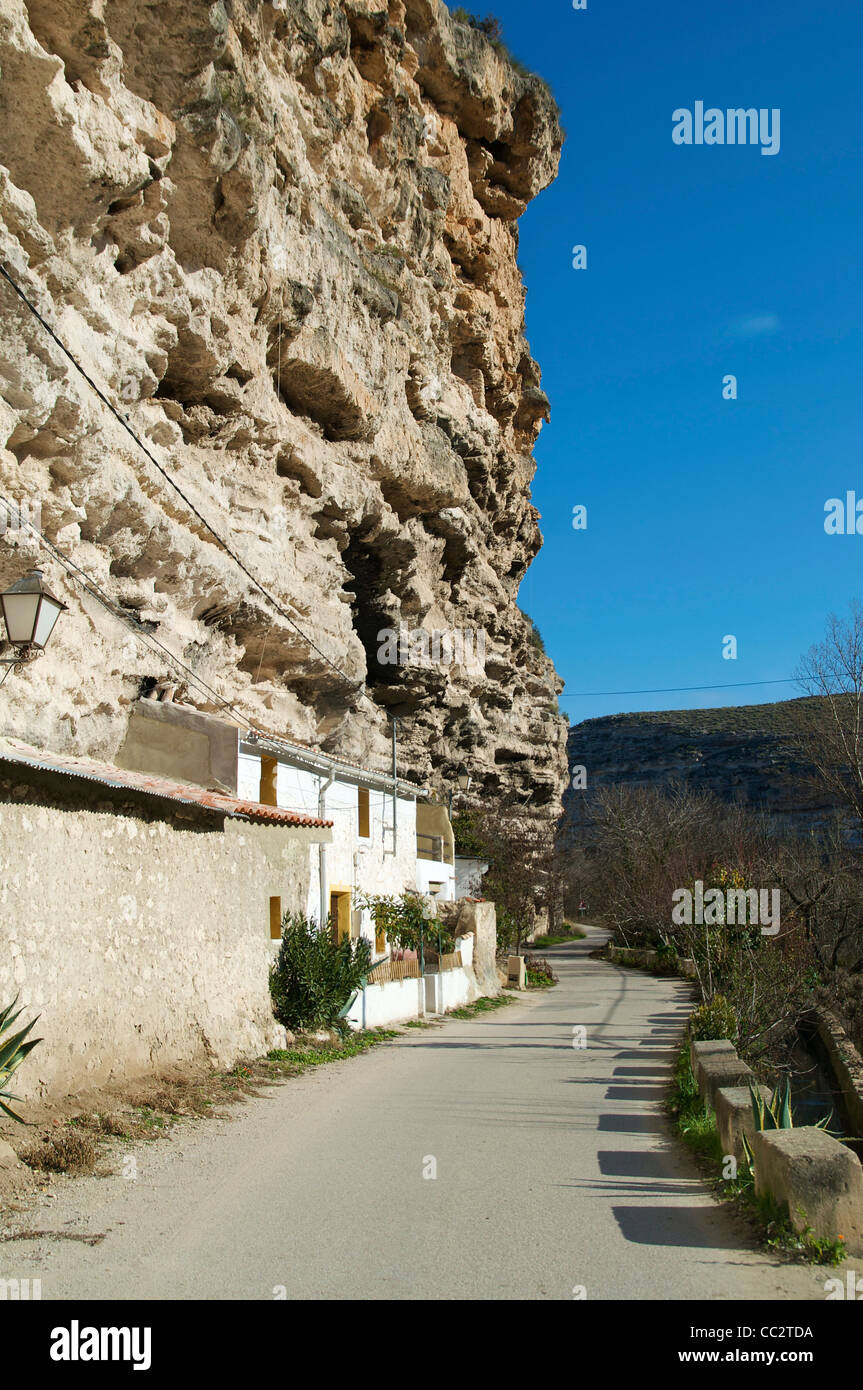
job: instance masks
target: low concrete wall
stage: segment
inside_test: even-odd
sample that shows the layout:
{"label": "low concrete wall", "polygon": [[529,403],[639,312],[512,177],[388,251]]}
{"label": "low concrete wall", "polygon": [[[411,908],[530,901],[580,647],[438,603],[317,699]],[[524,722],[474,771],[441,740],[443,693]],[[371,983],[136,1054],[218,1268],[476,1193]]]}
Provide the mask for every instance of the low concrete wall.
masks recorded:
{"label": "low concrete wall", "polygon": [[353,1006],[346,1016],[348,1023],[356,1029],[382,1027],[418,1018],[421,1014],[424,986],[422,978],[413,978],[405,980],[369,985],[359,991]]}
{"label": "low concrete wall", "polygon": [[690,1062],[693,1075],[698,1082],[698,1069],[699,1059],[704,1056],[722,1054],[736,1056],[736,1051],[732,1042],[726,1039],[694,1040],[690,1042]]}
{"label": "low concrete wall", "polygon": [[[657,965],[660,959],[658,952],[649,948],[628,948],[610,943],[608,949],[610,959],[614,962],[625,966],[630,965],[634,967],[651,969]],[[678,957],[676,963],[676,971],[685,978],[693,979],[697,978],[696,962],[690,958]]]}
{"label": "low concrete wall", "polygon": [[356,999],[346,1017],[349,1024],[356,1029],[381,1027],[410,1021],[427,1014],[440,1014],[474,1000],[480,993],[472,969],[468,967],[457,968],[437,973],[428,973],[424,977],[369,985],[359,991]]}
{"label": "low concrete wall", "polygon": [[711,1109],[716,1110],[716,1096],[719,1089],[725,1087],[748,1087],[749,1083],[755,1084],[755,1076],[751,1069],[733,1052],[701,1055],[698,1060],[696,1078],[700,1092],[705,1102]]}
{"label": "low concrete wall", "polygon": [[457,968],[452,970],[426,976],[427,991],[426,996],[426,1011],[434,1013],[443,1013],[451,1009],[459,1007],[479,997],[479,991],[471,968]]}
{"label": "low concrete wall", "polygon": [[[717,1126],[724,1154],[733,1155],[740,1163],[745,1157],[743,1140],[744,1136],[751,1141],[756,1129],[749,1086],[735,1087],[720,1087],[715,1094],[715,1109]],[[768,1087],[761,1085],[756,1088],[767,1104],[772,1097]]]}
{"label": "low concrete wall", "polygon": [[856,1256],[863,1256],[863,1167],[852,1152],[821,1129],[805,1126],[797,1129],[761,1131],[753,1135],[756,1193],[769,1196],[787,1213],[792,1225],[802,1234],[808,1227],[820,1238],[835,1240],[843,1236],[847,1253]]}
{"label": "low concrete wall", "polygon": [[828,1057],[830,1065],[842,1091],[844,1107],[856,1135],[863,1138],[863,1059],[836,1017],[825,1009],[816,1009],[807,1015],[806,1022],[813,1031]]}

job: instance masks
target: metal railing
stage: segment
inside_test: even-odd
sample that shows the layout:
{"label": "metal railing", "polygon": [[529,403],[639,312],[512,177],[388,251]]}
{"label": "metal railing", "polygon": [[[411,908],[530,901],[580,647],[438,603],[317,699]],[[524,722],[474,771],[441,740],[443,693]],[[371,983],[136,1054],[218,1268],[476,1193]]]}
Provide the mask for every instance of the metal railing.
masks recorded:
{"label": "metal railing", "polygon": [[445,863],[453,863],[449,854],[449,847],[443,836],[433,835],[417,832],[417,858]]}

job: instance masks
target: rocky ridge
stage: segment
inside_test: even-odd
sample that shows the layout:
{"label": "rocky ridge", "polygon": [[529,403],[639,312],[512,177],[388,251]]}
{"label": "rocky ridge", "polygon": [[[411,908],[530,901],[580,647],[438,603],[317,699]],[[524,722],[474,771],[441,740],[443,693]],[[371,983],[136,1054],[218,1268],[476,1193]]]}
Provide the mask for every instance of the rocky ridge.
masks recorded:
{"label": "rocky ridge", "polygon": [[571,773],[580,766],[585,769],[588,795],[570,785],[564,797],[566,833],[577,837],[586,833],[585,814],[589,793],[601,787],[618,786],[669,788],[674,782],[767,812],[777,826],[803,831],[822,826],[842,809],[817,782],[814,769],[801,752],[799,737],[817,730],[819,721],[826,716],[818,696],[759,705],[696,710],[630,713],[585,720],[569,730],[568,749]]}

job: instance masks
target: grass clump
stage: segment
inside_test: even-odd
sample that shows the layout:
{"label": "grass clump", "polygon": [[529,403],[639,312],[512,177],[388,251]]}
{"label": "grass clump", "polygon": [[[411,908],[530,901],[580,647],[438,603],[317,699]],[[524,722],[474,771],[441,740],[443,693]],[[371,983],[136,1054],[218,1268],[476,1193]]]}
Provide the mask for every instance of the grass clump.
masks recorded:
{"label": "grass clump", "polygon": [[19,1158],[31,1168],[49,1172],[79,1174],[93,1172],[97,1151],[96,1143],[89,1135],[78,1132],[71,1125],[59,1134],[49,1136],[42,1141],[20,1152]]}
{"label": "grass clump", "polygon": [[586,932],[579,927],[565,923],[562,929],[547,934],[530,943],[532,951],[541,950],[549,947],[567,943],[585,938]]}
{"label": "grass clump", "polygon": [[497,997],[483,996],[469,1004],[450,1010],[448,1016],[460,1019],[472,1019],[484,1013],[490,1012],[512,1002],[516,996],[512,991],[503,991]]}
{"label": "grass clump", "polygon": [[287,1049],[272,1049],[267,1055],[267,1060],[278,1065],[284,1071],[296,1075],[310,1068],[356,1056],[385,1041],[399,1036],[399,1029],[377,1028],[350,1034],[347,1038],[338,1041],[297,1046]]}
{"label": "grass clump", "polygon": [[721,1164],[723,1156],[721,1143],[713,1114],[701,1098],[691,1066],[688,1046],[684,1046],[680,1051],[670,1103],[670,1108],[678,1132],[686,1145],[701,1159],[712,1163]]}

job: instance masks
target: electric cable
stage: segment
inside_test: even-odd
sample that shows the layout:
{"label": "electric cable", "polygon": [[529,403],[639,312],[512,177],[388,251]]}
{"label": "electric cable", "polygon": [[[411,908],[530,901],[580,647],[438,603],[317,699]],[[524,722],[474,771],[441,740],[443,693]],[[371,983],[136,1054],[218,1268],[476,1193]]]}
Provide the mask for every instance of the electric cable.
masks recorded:
{"label": "electric cable", "polygon": [[292,616],[254,574],[241,558],[195,505],[143,441],[125,417],[93,379],[32,302],[1,261],[0,274],[29,310],[117,421],[169,485],[180,497],[196,518],[285,621],[289,623],[317,655],[324,661],[362,698],[367,698],[374,708],[378,708],[366,692],[364,682],[357,682],[346,674],[305,632]]}

